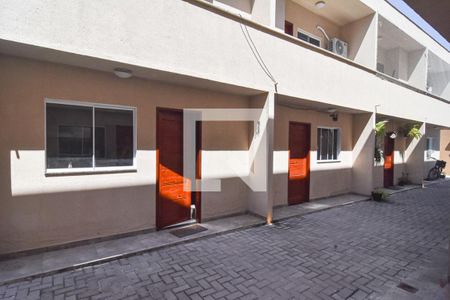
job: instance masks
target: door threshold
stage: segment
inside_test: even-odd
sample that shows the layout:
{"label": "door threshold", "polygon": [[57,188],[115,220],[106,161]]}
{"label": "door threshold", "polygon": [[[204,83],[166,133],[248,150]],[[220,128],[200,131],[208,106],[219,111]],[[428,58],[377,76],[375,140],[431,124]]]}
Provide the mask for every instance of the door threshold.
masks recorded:
{"label": "door threshold", "polygon": [[166,227],[163,228],[163,230],[172,229],[182,227],[184,226],[196,224],[198,222],[194,219],[190,219],[176,224],[170,225]]}

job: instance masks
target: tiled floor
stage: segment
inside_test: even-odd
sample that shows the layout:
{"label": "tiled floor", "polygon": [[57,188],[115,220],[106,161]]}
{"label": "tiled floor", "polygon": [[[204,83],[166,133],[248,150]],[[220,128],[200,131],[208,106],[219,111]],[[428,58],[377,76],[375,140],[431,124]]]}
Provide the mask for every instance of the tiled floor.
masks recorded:
{"label": "tiled floor", "polygon": [[[366,201],[276,222],[271,226],[257,226],[205,239],[201,239],[92,266],[83,267],[60,273],[0,286],[0,299],[220,299],[320,299],[324,300],[355,299],[438,299],[447,300],[450,295],[446,281],[448,260],[450,199],[450,182],[391,195],[386,202]],[[396,287],[401,282],[411,285],[417,289],[416,293],[407,292]]]}
{"label": "tiled floor", "polygon": [[[189,236],[183,238],[179,238],[173,235],[167,230],[143,234],[87,244],[66,249],[56,250],[13,259],[0,261],[0,283],[9,282],[19,279],[40,274],[49,274],[59,270],[67,270],[75,267],[79,267],[109,261],[116,258],[180,243],[204,237],[223,233],[238,229],[264,224],[264,219],[248,214],[242,215],[224,218],[203,223],[201,224],[209,230]],[[294,206],[274,208],[274,221],[294,216],[307,214],[314,211],[318,211],[359,201],[366,200],[368,197],[349,194],[336,197],[332,197]]]}

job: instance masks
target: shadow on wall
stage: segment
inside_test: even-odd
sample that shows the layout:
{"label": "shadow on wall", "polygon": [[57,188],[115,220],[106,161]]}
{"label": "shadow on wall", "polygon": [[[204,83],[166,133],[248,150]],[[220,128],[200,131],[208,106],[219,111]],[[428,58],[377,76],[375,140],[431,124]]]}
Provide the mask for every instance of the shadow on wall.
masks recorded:
{"label": "shadow on wall", "polygon": [[[7,172],[1,181],[3,194],[0,200],[0,254],[42,247],[147,229],[155,227],[156,191],[156,149],[152,146],[136,150],[137,170],[129,172],[90,174],[72,174],[45,176],[45,151],[39,146],[31,150],[17,150],[1,151],[0,156],[1,169]],[[213,173],[211,178],[223,179],[223,190],[232,200],[220,193],[204,193],[205,201],[212,204],[205,207],[205,216],[245,211],[247,203],[239,196],[245,192],[245,185],[236,174],[228,172],[223,166],[223,158],[247,153],[250,142],[247,135],[250,125],[246,122],[235,122],[228,124],[221,122],[205,122],[202,139],[207,153],[205,158],[212,158],[217,171]],[[230,127],[237,128],[246,133],[243,137],[237,139]],[[217,144],[212,138],[218,133],[222,137]]]}
{"label": "shadow on wall", "polygon": [[352,180],[352,168],[339,168],[341,169],[327,170],[317,170],[311,172],[311,181],[310,185],[311,193],[311,199],[316,199],[338,195],[342,194],[346,194],[351,192]]}
{"label": "shadow on wall", "polygon": [[6,253],[55,245],[63,243],[146,229],[154,227],[155,205],[150,195],[155,195],[155,185],[113,188],[85,191],[46,193],[32,195],[16,196],[9,199],[3,199],[2,208],[3,213],[0,222],[0,253]]}
{"label": "shadow on wall", "polygon": [[[4,176],[2,183],[10,186],[4,189],[5,194],[0,199],[0,253],[7,253],[106,236],[147,229],[155,227],[156,203],[155,167],[155,160],[146,159],[137,164],[142,167],[136,172],[53,176],[45,177],[43,166],[38,161],[39,169],[32,165],[29,170],[37,169],[39,176],[35,180],[33,174],[29,177],[24,169],[19,172],[9,165],[6,170],[10,169],[16,175]],[[203,194],[205,207],[204,213],[205,217],[245,211],[246,207],[245,196],[246,186],[236,174],[225,175],[221,174],[211,174],[216,178],[222,178],[222,190],[225,194],[213,192]],[[25,159],[24,151],[12,151],[9,157],[2,157],[1,161],[11,163],[11,157]],[[157,158],[154,151],[145,151],[143,155]]]}
{"label": "shadow on wall", "polygon": [[[310,200],[313,200],[347,193],[351,192],[351,180],[352,168],[337,168],[339,169],[319,170],[310,171]],[[288,203],[288,179],[287,172],[274,174],[274,206],[287,205]]]}
{"label": "shadow on wall", "polygon": [[349,51],[348,55],[350,59],[354,61],[362,64],[367,66],[371,66],[370,58],[372,54],[371,48],[369,43],[374,35],[373,28],[377,25],[373,25],[376,15],[372,14],[348,24],[344,25],[341,29],[341,34],[343,39],[348,42],[349,47]]}

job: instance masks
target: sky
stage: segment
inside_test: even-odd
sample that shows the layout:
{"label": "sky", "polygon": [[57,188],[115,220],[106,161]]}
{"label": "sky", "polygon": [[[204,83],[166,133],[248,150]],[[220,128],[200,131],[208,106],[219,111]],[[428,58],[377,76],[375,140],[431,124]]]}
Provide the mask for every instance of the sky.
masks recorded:
{"label": "sky", "polygon": [[411,8],[402,0],[387,0],[388,4],[389,3],[407,17],[419,27],[434,39],[445,48],[450,52],[450,43],[442,36],[428,23],[421,17]]}

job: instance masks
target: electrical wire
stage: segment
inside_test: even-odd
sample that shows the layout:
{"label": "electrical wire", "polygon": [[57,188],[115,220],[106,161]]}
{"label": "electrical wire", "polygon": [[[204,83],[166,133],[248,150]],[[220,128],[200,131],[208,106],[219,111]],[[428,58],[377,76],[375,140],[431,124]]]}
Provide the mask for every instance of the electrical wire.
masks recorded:
{"label": "electrical wire", "polygon": [[[240,27],[243,34],[254,56],[261,68],[264,72],[271,80],[274,85],[276,93],[277,91],[277,87],[278,83],[272,74],[262,58],[254,42],[253,41],[249,32],[246,25],[241,22],[240,23]],[[242,21],[244,19],[243,18],[241,14],[239,14],[239,15]]]}

